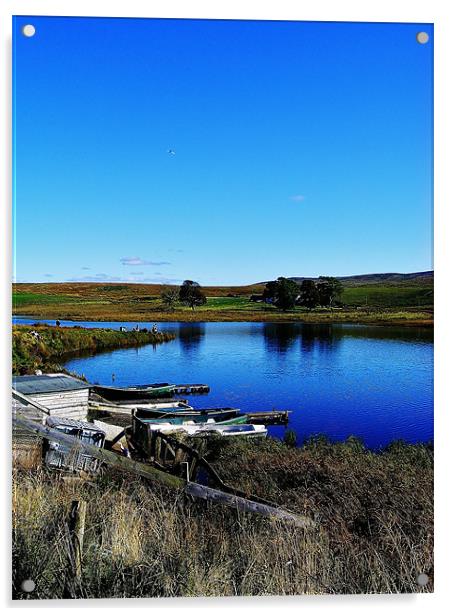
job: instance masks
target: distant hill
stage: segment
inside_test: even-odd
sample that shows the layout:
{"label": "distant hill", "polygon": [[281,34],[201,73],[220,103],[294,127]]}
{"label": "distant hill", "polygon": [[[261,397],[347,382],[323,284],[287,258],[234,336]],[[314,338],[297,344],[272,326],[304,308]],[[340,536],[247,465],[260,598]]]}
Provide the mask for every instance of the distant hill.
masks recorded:
{"label": "distant hill", "polygon": [[[422,271],[424,272],[404,273],[386,273],[364,274],[349,276],[338,276],[337,278],[347,287],[366,285],[382,284],[389,285],[393,284],[396,285],[407,283],[414,285],[424,285],[433,284],[434,275],[434,271]],[[288,277],[299,284],[304,280],[318,280],[318,278],[310,277]],[[259,284],[266,284],[266,282],[258,283]]]}

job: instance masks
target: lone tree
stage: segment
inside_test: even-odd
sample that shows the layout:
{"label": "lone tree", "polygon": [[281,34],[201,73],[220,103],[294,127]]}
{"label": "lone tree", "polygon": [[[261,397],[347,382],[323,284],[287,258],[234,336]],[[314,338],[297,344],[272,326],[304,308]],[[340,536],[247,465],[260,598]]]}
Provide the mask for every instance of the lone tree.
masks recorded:
{"label": "lone tree", "polygon": [[343,291],[343,285],[340,280],[334,277],[320,276],[318,281],[317,286],[319,297],[319,304],[322,306],[328,306],[331,308],[334,302],[339,299]]}
{"label": "lone tree", "polygon": [[271,299],[277,307],[284,311],[294,308],[300,292],[298,285],[294,281],[280,276],[276,281],[272,281],[268,282],[264,291],[263,294],[264,299]]}
{"label": "lone tree", "polygon": [[312,280],[306,279],[302,281],[300,288],[300,297],[298,303],[302,306],[307,308],[311,310],[319,304],[319,292],[316,283]]}
{"label": "lone tree", "polygon": [[162,291],[160,296],[163,304],[166,310],[170,311],[174,311],[175,308],[179,300],[179,292],[177,288],[171,287],[165,287]]}
{"label": "lone tree", "polygon": [[203,293],[200,286],[197,282],[190,280],[185,280],[181,286],[179,290],[178,298],[180,302],[191,307],[193,311],[196,306],[200,306],[206,304],[207,302],[206,296]]}

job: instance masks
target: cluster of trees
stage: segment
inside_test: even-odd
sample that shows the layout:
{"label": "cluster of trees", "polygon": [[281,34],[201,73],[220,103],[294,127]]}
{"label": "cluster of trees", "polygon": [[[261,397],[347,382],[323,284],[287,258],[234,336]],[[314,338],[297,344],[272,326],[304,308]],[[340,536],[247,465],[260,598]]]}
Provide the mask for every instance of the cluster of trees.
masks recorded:
{"label": "cluster of trees", "polygon": [[178,303],[188,306],[194,311],[195,307],[203,305],[207,303],[207,299],[202,290],[201,286],[197,282],[190,280],[185,280],[179,288],[170,287],[163,290],[161,294],[161,299],[163,304],[167,310],[174,310]]}
{"label": "cluster of trees", "polygon": [[268,282],[263,293],[263,300],[273,304],[284,311],[291,309],[298,305],[309,309],[313,309],[317,306],[332,307],[339,299],[343,290],[343,285],[337,278],[325,276],[320,276],[317,281],[306,279],[299,285],[294,281],[280,276],[277,280]]}

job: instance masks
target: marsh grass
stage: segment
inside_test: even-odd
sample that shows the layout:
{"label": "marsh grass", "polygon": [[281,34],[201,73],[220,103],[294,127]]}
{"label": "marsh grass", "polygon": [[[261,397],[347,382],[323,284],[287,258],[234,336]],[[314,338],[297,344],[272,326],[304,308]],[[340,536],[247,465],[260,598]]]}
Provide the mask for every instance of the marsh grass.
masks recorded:
{"label": "marsh grass", "polygon": [[[49,371],[59,369],[59,363],[61,359],[71,354],[79,353],[84,351],[99,352],[103,350],[151,344],[159,344],[174,339],[175,335],[168,332],[162,332],[154,334],[150,332],[121,332],[117,330],[51,327],[44,325],[26,326],[19,325],[13,326],[12,339],[12,362],[13,374],[28,374],[38,369]],[[38,333],[38,338],[32,333]]]}
{"label": "marsh grass", "polygon": [[[293,448],[269,439],[260,445],[247,443],[220,445],[211,455],[225,477],[249,492],[263,495],[291,509],[307,515],[319,523],[315,529],[305,530],[280,522],[198,501],[189,502],[183,496],[133,478],[108,472],[93,482],[64,482],[42,470],[31,472],[15,471],[13,479],[13,593],[16,598],[57,598],[63,596],[68,561],[65,522],[72,499],[86,499],[88,506],[83,558],[83,577],[78,597],[146,597],[360,593],[431,592],[433,588],[433,528],[432,491],[433,463],[431,447],[397,443],[380,453],[370,452],[354,439],[342,444],[332,444],[323,439],[312,441],[301,448]],[[21,580],[34,579],[37,585],[32,597],[20,591]],[[431,582],[420,589],[415,579],[420,572],[428,573]]]}

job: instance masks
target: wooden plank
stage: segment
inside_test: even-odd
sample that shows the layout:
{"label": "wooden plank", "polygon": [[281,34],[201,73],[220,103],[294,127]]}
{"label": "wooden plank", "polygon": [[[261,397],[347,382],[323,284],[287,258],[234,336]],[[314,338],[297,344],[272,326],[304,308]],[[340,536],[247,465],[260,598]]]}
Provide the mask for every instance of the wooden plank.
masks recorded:
{"label": "wooden plank", "polygon": [[38,402],[12,388],[12,393],[14,398],[26,404],[27,405],[31,405],[42,412],[46,415],[50,414],[48,409],[44,406]]}
{"label": "wooden plank", "polygon": [[294,514],[282,509],[268,506],[245,498],[230,494],[202,485],[192,482],[188,482],[185,487],[185,493],[197,498],[214,502],[247,512],[251,512],[260,514],[266,517],[275,518],[293,523],[298,527],[307,528],[315,527],[315,523],[307,517]]}

